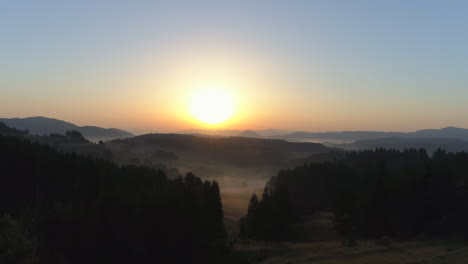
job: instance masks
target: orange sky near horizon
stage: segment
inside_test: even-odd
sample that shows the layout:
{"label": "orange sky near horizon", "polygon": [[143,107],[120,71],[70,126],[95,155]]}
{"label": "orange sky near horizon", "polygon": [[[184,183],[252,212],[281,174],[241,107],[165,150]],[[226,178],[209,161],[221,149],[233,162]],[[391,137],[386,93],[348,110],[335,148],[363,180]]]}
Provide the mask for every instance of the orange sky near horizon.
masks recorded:
{"label": "orange sky near horizon", "polygon": [[[459,32],[466,32],[468,5],[441,2],[424,11],[420,2],[345,3],[330,1],[308,1],[265,3],[253,1],[211,1],[204,3],[150,1],[145,3],[126,2],[110,5],[104,1],[76,1],[68,3],[38,3],[23,4],[11,1],[0,10],[0,59],[0,118],[43,116],[64,120],[75,124],[119,128],[136,133],[171,132],[197,128],[245,130],[278,129],[301,131],[410,131],[451,126],[468,127],[466,58],[468,54],[468,37]],[[235,106],[234,115],[228,121],[211,126],[198,121],[189,112],[191,97],[205,89],[217,89],[232,95]]]}

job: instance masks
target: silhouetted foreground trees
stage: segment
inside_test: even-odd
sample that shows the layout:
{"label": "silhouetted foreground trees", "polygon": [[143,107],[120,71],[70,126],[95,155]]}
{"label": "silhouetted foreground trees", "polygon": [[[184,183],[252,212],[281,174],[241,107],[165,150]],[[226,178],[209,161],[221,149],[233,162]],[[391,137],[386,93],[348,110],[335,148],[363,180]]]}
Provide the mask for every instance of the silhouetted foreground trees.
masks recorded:
{"label": "silhouetted foreground trees", "polygon": [[0,263],[114,263],[218,263],[226,248],[226,237],[223,225],[223,212],[218,183],[203,181],[190,173],[183,178],[169,180],[162,172],[143,167],[128,166],[120,167],[107,161],[58,152],[49,147],[11,137],[0,136]]}
{"label": "silhouetted foreground trees", "polygon": [[[287,215],[294,211],[294,215],[301,216],[321,211],[335,212],[334,222],[336,229],[350,240],[358,238],[379,238],[385,236],[411,237],[419,234],[440,235],[463,233],[468,234],[468,153],[448,153],[439,149],[430,158],[424,150],[407,150],[403,151],[378,149],[373,151],[349,152],[344,157],[330,162],[305,164],[293,169],[282,170],[267,184],[274,197],[275,192],[288,193],[287,205],[282,201],[281,207],[286,209]],[[277,220],[267,217],[256,217],[249,208],[245,229],[252,238]],[[262,203],[253,199],[250,204],[255,207]],[[269,239],[273,234],[262,234],[261,239]],[[273,199],[271,207],[281,206]]]}
{"label": "silhouetted foreground trees", "polygon": [[247,215],[240,220],[240,237],[258,240],[269,240],[271,241],[284,239],[287,235],[285,233],[288,226],[294,222],[295,216],[291,210],[289,202],[289,196],[287,192],[279,189],[276,192],[272,192],[265,188],[260,201],[254,193],[249,202],[248,211]]}

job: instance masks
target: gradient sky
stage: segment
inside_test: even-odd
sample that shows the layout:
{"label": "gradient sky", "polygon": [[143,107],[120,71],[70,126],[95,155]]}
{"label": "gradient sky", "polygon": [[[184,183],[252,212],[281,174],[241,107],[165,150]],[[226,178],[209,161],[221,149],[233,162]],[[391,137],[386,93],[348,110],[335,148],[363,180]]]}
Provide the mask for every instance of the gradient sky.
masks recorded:
{"label": "gradient sky", "polygon": [[235,97],[237,115],[232,120],[217,127],[228,129],[255,129],[274,128],[317,131],[342,130],[372,130],[403,131],[450,126],[468,127],[468,1],[381,1],[377,0],[333,1],[257,1],[253,0],[219,1],[24,1],[0,1],[0,117],[48,116],[79,124],[121,128],[136,132],[158,131],[163,132],[201,127],[186,113],[191,94],[200,89],[213,87],[226,90]]}

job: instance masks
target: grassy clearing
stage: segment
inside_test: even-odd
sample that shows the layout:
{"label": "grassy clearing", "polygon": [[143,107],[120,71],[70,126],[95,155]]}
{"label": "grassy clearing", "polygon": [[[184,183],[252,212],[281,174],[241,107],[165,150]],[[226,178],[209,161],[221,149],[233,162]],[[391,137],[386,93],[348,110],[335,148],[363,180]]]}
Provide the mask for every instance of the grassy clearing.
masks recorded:
{"label": "grassy clearing", "polygon": [[340,241],[309,243],[276,243],[272,244],[256,243],[250,243],[240,244],[236,246],[236,251],[249,256],[251,263],[272,264],[284,264],[288,263],[301,264],[311,263],[316,264],[385,264],[391,263],[400,264],[414,264],[418,263],[439,264],[464,264],[468,263],[468,247],[459,242],[443,240],[433,240],[429,241],[407,241],[393,242],[391,246],[382,246],[376,245],[375,241],[359,241],[359,246],[356,248],[350,248],[342,246]]}
{"label": "grassy clearing", "polygon": [[[256,242],[240,243],[235,245],[234,252],[241,257],[249,260],[249,263],[258,264],[387,264],[468,264],[468,245],[461,242],[461,239],[420,240],[404,241],[394,241],[388,246],[377,245],[374,241],[359,241],[356,249],[342,246],[339,236],[333,229],[331,221],[332,213],[321,213],[305,217],[302,221],[294,226],[291,231],[294,237],[293,242],[283,243],[266,243]],[[234,233],[238,227],[237,222],[238,218],[245,213],[246,199],[251,194],[247,193],[227,194],[224,198],[226,217],[226,226]]]}

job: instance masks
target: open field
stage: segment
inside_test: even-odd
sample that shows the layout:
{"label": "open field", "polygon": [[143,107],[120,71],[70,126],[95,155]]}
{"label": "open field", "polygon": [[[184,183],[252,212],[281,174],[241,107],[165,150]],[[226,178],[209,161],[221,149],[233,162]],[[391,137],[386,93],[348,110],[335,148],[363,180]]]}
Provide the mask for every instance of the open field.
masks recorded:
{"label": "open field", "polygon": [[429,241],[404,241],[394,242],[388,246],[382,246],[376,245],[375,241],[359,241],[358,248],[350,248],[342,246],[340,241],[309,243],[275,243],[271,244],[253,243],[240,244],[236,246],[236,251],[242,254],[246,254],[252,263],[269,264],[284,264],[288,263],[301,264],[385,264],[393,263],[398,264],[414,264],[418,263],[435,264],[460,264],[468,263],[468,247],[460,242],[441,240],[431,240]]}
{"label": "open field", "polygon": [[295,242],[275,243],[268,243],[254,242],[240,243],[235,246],[235,251],[249,259],[250,263],[267,264],[389,264],[414,264],[418,263],[431,264],[463,264],[468,263],[468,244],[464,243],[461,238],[439,239],[397,240],[391,240],[385,245],[379,245],[373,240],[358,241],[358,246],[354,248],[346,247],[342,245],[339,234],[334,231],[331,221],[332,214],[323,212],[306,217],[299,223],[294,226],[290,233],[294,235],[289,241]]}
{"label": "open field", "polygon": [[290,242],[280,243],[273,243],[251,242],[236,244],[235,251],[239,254],[245,256],[251,263],[266,264],[378,264],[414,264],[418,263],[433,264],[449,264],[468,263],[468,244],[462,242],[460,238],[443,239],[395,240],[389,240],[385,246],[370,240],[358,241],[358,247],[352,248],[343,246],[339,234],[335,232],[331,221],[332,213],[322,212],[305,217],[297,224],[292,227]]}

